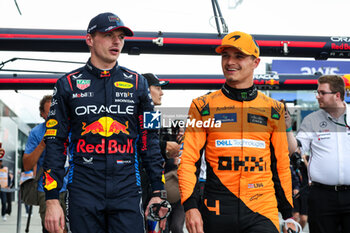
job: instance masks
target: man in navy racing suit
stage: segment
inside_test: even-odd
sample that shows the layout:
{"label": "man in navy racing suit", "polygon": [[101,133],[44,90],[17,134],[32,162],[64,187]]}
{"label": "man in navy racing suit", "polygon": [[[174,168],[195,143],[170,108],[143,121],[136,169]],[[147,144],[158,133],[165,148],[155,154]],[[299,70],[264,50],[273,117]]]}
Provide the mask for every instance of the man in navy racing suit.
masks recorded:
{"label": "man in navy racing suit", "polygon": [[[55,85],[49,116],[46,125],[45,141],[47,146],[47,154],[44,164],[44,186],[46,194],[46,209],[45,226],[51,232],[61,232],[65,222],[63,213],[58,201],[58,196],[65,173],[64,166],[65,156],[68,147],[71,156],[70,163],[67,204],[67,221],[68,229],[73,232],[144,232],[144,220],[141,197],[141,184],[139,171],[138,156],[141,156],[142,162],[147,171],[151,181],[153,196],[149,203],[160,203],[164,197],[164,185],[162,180],[163,166],[164,162],[160,153],[157,131],[143,129],[143,113],[153,111],[153,105],[145,78],[137,73],[118,65],[117,60],[124,44],[124,36],[133,36],[133,32],[115,15],[111,13],[103,13],[98,15],[91,20],[87,31],[86,42],[89,47],[91,56],[86,65],[60,78]],[[165,220],[161,222],[161,227],[165,228]]]}

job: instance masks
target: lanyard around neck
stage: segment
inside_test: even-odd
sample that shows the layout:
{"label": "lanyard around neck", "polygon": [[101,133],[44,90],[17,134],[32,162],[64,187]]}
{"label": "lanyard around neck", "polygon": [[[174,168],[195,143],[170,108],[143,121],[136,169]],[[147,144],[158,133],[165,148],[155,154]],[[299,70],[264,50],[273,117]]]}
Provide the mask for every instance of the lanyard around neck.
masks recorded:
{"label": "lanyard around neck", "polygon": [[328,119],[334,123],[334,124],[345,127],[349,129],[350,129],[349,125],[347,124],[346,115],[345,113],[344,116],[344,120],[345,124],[339,123],[335,121],[330,117],[328,115]]}

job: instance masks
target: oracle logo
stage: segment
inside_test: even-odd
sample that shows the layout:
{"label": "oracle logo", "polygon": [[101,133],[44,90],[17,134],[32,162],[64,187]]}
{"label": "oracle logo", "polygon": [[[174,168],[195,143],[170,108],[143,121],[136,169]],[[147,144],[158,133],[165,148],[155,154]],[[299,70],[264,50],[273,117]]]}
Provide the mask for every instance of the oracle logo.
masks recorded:
{"label": "oracle logo", "polygon": [[331,38],[332,42],[350,42],[350,37],[342,37],[338,36],[334,36],[332,37]]}

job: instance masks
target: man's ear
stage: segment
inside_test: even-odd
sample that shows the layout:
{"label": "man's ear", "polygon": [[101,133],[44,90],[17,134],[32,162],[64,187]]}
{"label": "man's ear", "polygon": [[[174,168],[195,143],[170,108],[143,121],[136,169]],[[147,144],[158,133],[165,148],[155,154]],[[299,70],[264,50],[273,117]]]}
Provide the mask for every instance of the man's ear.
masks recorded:
{"label": "man's ear", "polygon": [[257,68],[261,60],[260,58],[255,58],[254,62],[255,64],[255,68]]}
{"label": "man's ear", "polygon": [[337,98],[341,100],[340,92],[338,92],[335,94]]}
{"label": "man's ear", "polygon": [[85,39],[86,43],[88,46],[88,47],[92,47],[93,43],[93,39],[91,34],[87,34]]}

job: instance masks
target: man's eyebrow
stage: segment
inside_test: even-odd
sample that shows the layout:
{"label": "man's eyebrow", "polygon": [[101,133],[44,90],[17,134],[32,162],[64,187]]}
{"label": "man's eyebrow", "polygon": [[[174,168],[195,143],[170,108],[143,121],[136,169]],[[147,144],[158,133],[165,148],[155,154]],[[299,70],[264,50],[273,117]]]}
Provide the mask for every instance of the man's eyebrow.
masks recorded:
{"label": "man's eyebrow", "polygon": [[[237,52],[236,51],[233,55],[247,56],[250,56],[240,51]],[[224,51],[220,54],[225,55],[230,54],[228,52]]]}
{"label": "man's eyebrow", "polygon": [[235,53],[238,55],[247,56],[250,56],[240,51]]}

